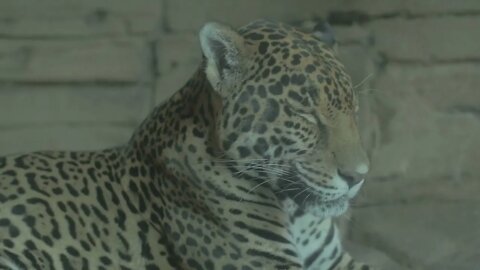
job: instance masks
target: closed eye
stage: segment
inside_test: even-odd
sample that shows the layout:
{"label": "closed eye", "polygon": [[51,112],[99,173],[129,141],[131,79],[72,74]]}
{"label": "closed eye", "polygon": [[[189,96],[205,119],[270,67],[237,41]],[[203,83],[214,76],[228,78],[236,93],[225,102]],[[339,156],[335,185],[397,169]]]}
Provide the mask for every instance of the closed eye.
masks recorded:
{"label": "closed eye", "polygon": [[302,117],[308,121],[309,122],[314,124],[318,124],[318,122],[316,118],[311,114],[307,113],[298,113],[298,115]]}
{"label": "closed eye", "polygon": [[287,110],[291,111],[290,112],[295,114],[303,118],[309,122],[315,124],[318,122],[314,115],[309,111],[304,108],[297,108],[291,105],[287,102],[288,105]]}

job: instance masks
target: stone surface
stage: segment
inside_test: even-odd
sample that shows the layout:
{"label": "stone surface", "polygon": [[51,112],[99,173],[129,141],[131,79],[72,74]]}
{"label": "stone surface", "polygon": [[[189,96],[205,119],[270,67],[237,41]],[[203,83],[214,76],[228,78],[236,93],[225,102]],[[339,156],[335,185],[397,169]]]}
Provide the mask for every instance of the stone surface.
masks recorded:
{"label": "stone surface", "polygon": [[[215,21],[224,22],[235,27],[241,26],[254,20],[263,18],[284,21],[286,22],[303,20],[317,16],[325,17],[328,9],[333,3],[325,1],[305,0],[301,1],[289,0],[265,0],[261,1],[251,0],[238,1],[232,0],[200,0],[196,1],[188,0],[167,0],[167,13],[168,27],[173,31],[194,31],[199,30],[202,25],[209,21]],[[190,10],[194,10],[187,17],[184,14]]]}
{"label": "stone surface", "polygon": [[386,57],[389,61],[444,61],[478,59],[480,58],[480,52],[478,45],[480,41],[480,33],[475,26],[480,25],[480,16],[444,16],[440,17],[411,19],[405,19],[401,18],[389,20],[381,20],[373,22],[369,25],[375,40],[375,49]]}
{"label": "stone surface", "polygon": [[338,57],[340,61],[344,64],[346,72],[350,75],[353,85],[357,91],[361,92],[362,88],[373,76],[373,63],[370,56],[369,52],[369,48],[363,45],[345,45],[339,47],[338,52]]}
{"label": "stone surface", "polygon": [[369,29],[363,26],[356,24],[352,24],[354,25],[348,26],[335,25],[333,30],[336,39],[340,46],[349,45],[358,45],[369,46],[372,41],[372,36]]}
{"label": "stone surface", "polygon": [[380,270],[405,270],[405,268],[394,261],[389,257],[389,255],[384,252],[366,245],[362,243],[363,244],[358,244],[354,242],[344,240],[344,248],[357,260],[367,264]]}
{"label": "stone surface", "polygon": [[149,51],[144,41],[136,38],[125,38],[113,39],[101,38],[103,39],[55,40],[41,40],[37,41],[15,40],[5,40],[0,43],[0,81],[45,82],[67,82],[98,81],[133,82],[146,78],[144,74],[149,74]]}
{"label": "stone surface", "polygon": [[[467,177],[480,177],[477,163],[480,158],[480,118],[477,113],[480,105],[475,85],[477,69],[472,69],[469,64],[462,65],[451,65],[449,73],[443,66],[426,68],[410,67],[388,67],[386,71],[376,79],[375,88],[379,88],[372,96],[375,101],[375,117],[380,126],[376,128],[376,144],[372,150],[372,164],[371,177],[388,178],[423,178],[450,177],[456,179]],[[449,78],[459,83],[449,82]],[[437,98],[436,93],[444,96]]]}
{"label": "stone surface", "polygon": [[48,125],[31,125],[27,127],[13,128],[0,128],[0,156],[17,153],[46,150],[93,150],[116,146],[127,142],[133,132],[136,125],[110,125],[104,123],[96,125],[94,124]]}
{"label": "stone surface", "polygon": [[200,42],[197,33],[193,34],[164,35],[159,40],[156,47],[158,67],[159,67],[159,75],[163,76],[172,70],[179,66],[190,65],[195,65],[199,66],[202,58],[202,54],[200,46]]}
{"label": "stone surface", "polygon": [[[478,239],[480,238],[480,211],[477,206],[480,202],[476,191],[480,190],[480,185],[477,179],[465,179],[460,182],[447,179],[438,179],[432,180],[427,184],[417,185],[414,180],[409,180],[410,185],[399,188],[398,184],[380,184],[391,196],[375,202],[368,198],[369,204],[360,205],[353,211],[354,215],[351,230],[350,239],[383,251],[387,255],[406,269],[445,270],[472,270],[477,269],[480,263],[480,255]],[[377,186],[378,182],[373,181],[365,193],[365,198],[371,194],[380,190]],[[412,195],[422,190],[423,196]],[[392,192],[392,187],[397,187],[396,191]]]}
{"label": "stone surface", "polygon": [[98,1],[94,0],[72,1],[65,1],[47,0],[43,1],[27,0],[1,0],[0,5],[0,34],[11,37],[82,37],[106,35],[124,35],[134,33],[143,33],[160,30],[162,18],[162,0],[147,0],[125,1],[108,0]]}
{"label": "stone surface", "polygon": [[329,8],[333,11],[353,12],[353,11],[362,13],[373,17],[378,16],[407,15],[431,15],[447,13],[474,13],[480,11],[480,2],[475,0],[460,0],[456,1],[444,0],[424,0],[420,1],[416,0],[347,0],[337,0],[334,5]]}
{"label": "stone surface", "polygon": [[198,67],[198,65],[183,65],[176,67],[171,70],[163,76],[157,79],[156,84],[156,90],[155,95],[156,93],[155,99],[157,104],[164,101],[174,94],[178,90],[184,85],[193,74]]}
{"label": "stone surface", "polygon": [[375,88],[380,92],[386,92],[393,93],[397,96],[404,96],[413,94],[417,95],[421,102],[426,106],[433,109],[445,112],[470,112],[474,114],[480,111],[480,92],[477,87],[480,85],[480,63],[465,63],[439,64],[432,66],[413,65],[409,66],[390,64],[375,81]]}
{"label": "stone surface", "polygon": [[167,98],[182,87],[193,74],[200,65],[202,57],[199,40],[196,34],[182,34],[178,35],[164,35],[159,41],[157,47],[158,67],[159,77],[156,83],[156,102],[159,103]]}
{"label": "stone surface", "polygon": [[460,178],[466,176],[479,176],[478,163],[480,156],[480,122],[478,118],[469,114],[455,114],[441,113],[429,110],[416,98],[412,97],[400,100],[405,103],[396,108],[390,121],[382,125],[381,143],[373,154],[371,175],[377,177],[396,177],[400,176],[411,177],[434,177],[447,176],[455,178]]}
{"label": "stone surface", "polygon": [[0,128],[24,126],[31,125],[67,123],[71,124],[80,123],[138,123],[145,117],[150,109],[150,103],[152,92],[151,88],[144,87],[140,85],[120,86],[70,86],[65,85],[61,86],[34,86],[0,85]]}

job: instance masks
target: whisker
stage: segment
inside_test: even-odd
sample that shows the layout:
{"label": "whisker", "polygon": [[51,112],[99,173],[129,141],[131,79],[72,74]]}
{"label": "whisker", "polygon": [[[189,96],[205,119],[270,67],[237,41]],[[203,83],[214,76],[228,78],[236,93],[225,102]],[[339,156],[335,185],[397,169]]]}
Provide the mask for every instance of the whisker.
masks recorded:
{"label": "whisker", "polygon": [[302,205],[306,206],[305,205],[305,203],[307,200],[313,193],[309,193],[304,199],[302,203]]}
{"label": "whisker", "polygon": [[[268,179],[256,185],[249,190],[248,189],[247,194],[249,194],[254,191],[254,190],[259,188],[261,186],[275,179]],[[243,201],[243,197],[239,200],[242,201]]]}
{"label": "whisker", "polygon": [[[285,168],[274,166],[276,165],[270,164],[273,166],[268,166],[268,167],[263,164],[248,164],[244,165],[237,165],[231,166],[242,171],[243,172],[250,169],[274,174],[279,176],[282,175],[289,175],[293,173],[289,170],[286,170]],[[223,167],[221,166],[212,166],[215,167]],[[238,175],[238,172],[234,173]]]}
{"label": "whisker", "polygon": [[375,73],[371,73],[367,75],[364,79],[354,86],[353,85],[353,89],[355,89],[361,86],[367,82],[374,74]]}
{"label": "whisker", "polygon": [[310,189],[310,187],[305,188],[303,191],[302,191],[296,194],[293,198],[294,199],[301,194]]}
{"label": "whisker", "polygon": [[371,88],[367,88],[359,92],[359,94],[364,95],[368,95],[372,93],[378,92],[380,90]]}
{"label": "whisker", "polygon": [[291,188],[289,189],[283,189],[279,191],[275,192],[277,193],[281,193],[287,191],[297,190],[301,188]]}

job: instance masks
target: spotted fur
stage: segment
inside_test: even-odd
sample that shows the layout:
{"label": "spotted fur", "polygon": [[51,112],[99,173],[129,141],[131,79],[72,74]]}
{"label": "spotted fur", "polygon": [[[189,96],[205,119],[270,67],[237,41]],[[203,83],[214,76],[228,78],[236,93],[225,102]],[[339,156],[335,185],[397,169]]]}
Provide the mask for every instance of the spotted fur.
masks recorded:
{"label": "spotted fur", "polygon": [[184,87],[153,111],[137,130],[127,144],[108,150],[89,152],[37,152],[0,158],[0,269],[220,269],[224,270],[277,269],[371,269],[365,265],[355,262],[342,248],[338,231],[332,219],[346,211],[349,201],[357,192],[368,169],[368,162],[360,144],[355,118],[357,100],[349,78],[332,50],[333,34],[318,32],[303,32],[283,24],[266,21],[256,21],[236,31],[220,24],[208,23],[199,34],[204,58],[202,65]]}

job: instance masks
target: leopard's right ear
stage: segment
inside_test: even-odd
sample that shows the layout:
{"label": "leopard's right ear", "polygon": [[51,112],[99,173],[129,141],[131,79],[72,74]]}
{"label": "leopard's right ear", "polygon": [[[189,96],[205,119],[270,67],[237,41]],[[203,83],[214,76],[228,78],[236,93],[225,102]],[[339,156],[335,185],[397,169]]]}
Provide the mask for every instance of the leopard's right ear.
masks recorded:
{"label": "leopard's right ear", "polygon": [[240,83],[242,72],[244,68],[246,58],[244,40],[238,33],[229,27],[218,23],[207,23],[201,30],[199,35],[202,50],[206,60],[205,72],[208,79],[214,89],[222,96],[229,94]]}
{"label": "leopard's right ear", "polygon": [[327,21],[321,20],[314,26],[313,33],[313,34],[316,38],[332,48],[335,48],[337,44],[336,43],[336,39],[334,33],[334,32],[331,26]]}

